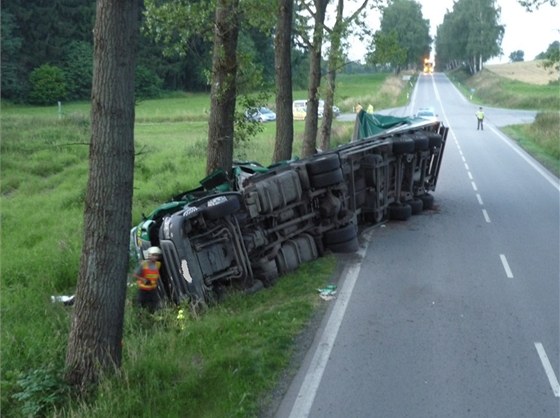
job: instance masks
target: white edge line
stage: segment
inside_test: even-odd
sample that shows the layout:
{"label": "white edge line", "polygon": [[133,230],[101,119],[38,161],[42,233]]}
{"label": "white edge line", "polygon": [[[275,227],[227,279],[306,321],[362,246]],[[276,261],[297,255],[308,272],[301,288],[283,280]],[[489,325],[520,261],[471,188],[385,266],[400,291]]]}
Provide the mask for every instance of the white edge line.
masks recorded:
{"label": "white edge line", "polygon": [[500,258],[507,276],[508,278],[512,278],[514,277],[512,272],[510,268],[506,258],[504,254],[500,254]]}
{"label": "white edge line", "polygon": [[543,177],[553,186],[560,192],[560,186],[559,182],[557,178],[555,178],[536,163],[525,153],[511,143],[511,142],[506,136],[496,129],[491,126],[490,125],[490,129],[503,141],[514,151],[520,156],[536,170]]}
{"label": "white edge line", "polygon": [[[348,304],[352,292],[361,268],[361,262],[348,265],[343,271],[344,283],[340,292],[337,296],[336,301],[326,326],[323,331],[314,354],[291,411],[289,417],[293,418],[308,417],[325,369]],[[363,258],[367,247],[367,242],[365,247],[360,248],[357,254]]]}
{"label": "white edge line", "polygon": [[555,397],[560,397],[560,385],[557,379],[543,346],[541,342],[535,342],[534,344],[550,384]]}

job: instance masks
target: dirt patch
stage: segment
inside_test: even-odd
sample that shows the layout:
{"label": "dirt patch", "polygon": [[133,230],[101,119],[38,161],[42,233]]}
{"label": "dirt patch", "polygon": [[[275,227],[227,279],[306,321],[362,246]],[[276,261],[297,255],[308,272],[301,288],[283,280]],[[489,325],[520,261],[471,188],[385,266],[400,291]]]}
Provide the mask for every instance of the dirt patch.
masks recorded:
{"label": "dirt patch", "polygon": [[531,84],[545,85],[552,81],[558,80],[558,74],[552,69],[545,69],[543,66],[544,61],[540,60],[535,61],[517,62],[505,64],[486,65],[485,68],[490,71],[495,73],[500,76],[520,81]]}

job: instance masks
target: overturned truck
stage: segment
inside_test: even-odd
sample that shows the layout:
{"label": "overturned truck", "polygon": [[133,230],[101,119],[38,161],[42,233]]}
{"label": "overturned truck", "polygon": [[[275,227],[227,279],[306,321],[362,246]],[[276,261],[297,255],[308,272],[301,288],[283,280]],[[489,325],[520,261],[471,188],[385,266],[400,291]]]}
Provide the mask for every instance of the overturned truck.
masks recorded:
{"label": "overturned truck", "polygon": [[435,190],[448,131],[444,124],[417,119],[384,117],[361,112],[357,119],[353,142],[311,157],[266,167],[253,163],[235,164],[232,180],[223,173],[210,176],[201,182],[201,187],[177,196],[156,210],[131,231],[131,245],[140,258],[149,246],[159,246],[164,254],[158,291],[163,299],[178,303],[187,300],[193,303],[207,302],[226,288],[249,290],[273,284],[280,276],[297,268],[300,264],[321,257],[326,251],[348,253],[358,250],[358,236],[360,228],[389,220],[405,220],[410,216],[432,207],[434,197],[429,193]]}

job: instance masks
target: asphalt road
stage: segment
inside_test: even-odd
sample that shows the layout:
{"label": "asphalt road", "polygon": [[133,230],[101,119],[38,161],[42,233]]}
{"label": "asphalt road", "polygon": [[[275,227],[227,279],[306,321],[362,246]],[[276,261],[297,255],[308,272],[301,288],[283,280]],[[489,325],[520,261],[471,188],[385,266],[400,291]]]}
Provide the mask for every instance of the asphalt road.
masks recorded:
{"label": "asphalt road", "polygon": [[392,222],[370,229],[363,237],[363,247],[341,276],[337,298],[333,300],[310,349],[276,413],[276,417],[383,417],[492,417],[560,417],[560,411],[560,264],[560,187],[558,181],[498,130],[498,126],[529,121],[535,113],[487,108],[484,131],[476,131],[475,107],[462,97],[443,74],[420,78],[408,109],[393,109],[392,113],[412,114],[417,107],[433,106],[442,120],[451,128],[435,194],[435,208],[403,222]]}

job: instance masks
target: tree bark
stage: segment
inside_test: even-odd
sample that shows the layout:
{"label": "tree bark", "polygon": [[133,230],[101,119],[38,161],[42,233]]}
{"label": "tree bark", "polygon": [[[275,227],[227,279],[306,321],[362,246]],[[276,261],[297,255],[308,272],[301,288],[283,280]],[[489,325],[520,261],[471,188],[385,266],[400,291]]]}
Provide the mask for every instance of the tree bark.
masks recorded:
{"label": "tree bark", "polygon": [[315,18],[313,38],[310,54],[310,62],[308,88],[307,113],[306,115],[304,136],[302,148],[302,157],[307,157],[316,153],[316,147],[318,127],[318,118],[319,90],[321,75],[321,54],[325,16],[328,0],[314,0],[315,8]]}
{"label": "tree bark", "polygon": [[292,44],[291,40],[292,32],[293,6],[293,0],[278,0],[277,29],[275,39],[275,66],[276,88],[277,92],[276,97],[276,107],[277,113],[275,146],[272,160],[275,162],[292,159],[292,152],[294,131],[293,126],[293,114],[292,103],[293,99],[292,90],[291,49]]}
{"label": "tree bark", "polygon": [[131,223],[134,159],[134,82],[135,54],[138,26],[138,4],[136,0],[98,0],[94,33],[94,70],[92,88],[92,105],[91,116],[92,130],[89,160],[90,165],[84,214],[84,236],[76,294],[66,358],[66,379],[70,384],[83,390],[97,381],[103,373],[112,371],[121,364],[124,311],[128,265],[129,231]]}
{"label": "tree bark", "polygon": [[234,116],[236,101],[237,47],[239,28],[239,0],[217,0],[214,30],[214,45],[212,67],[211,106],[209,122],[207,161],[207,175],[220,168],[227,173],[231,174],[233,160]]}
{"label": "tree bark", "polygon": [[324,112],[321,128],[321,148],[324,152],[330,148],[331,131],[333,118],[333,111],[334,97],[336,85],[336,73],[338,69],[341,53],[340,47],[341,43],[342,33],[344,4],[344,0],[338,0],[336,20],[334,26],[331,37],[331,48],[328,60],[328,67],[326,89]]}

